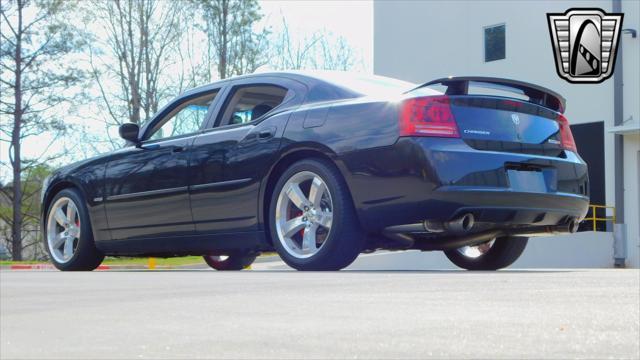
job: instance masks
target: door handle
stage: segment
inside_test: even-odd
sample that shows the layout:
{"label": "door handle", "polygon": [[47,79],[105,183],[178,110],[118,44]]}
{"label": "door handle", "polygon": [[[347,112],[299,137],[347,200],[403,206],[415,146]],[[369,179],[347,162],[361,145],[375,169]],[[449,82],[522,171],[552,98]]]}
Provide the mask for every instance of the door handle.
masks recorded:
{"label": "door handle", "polygon": [[184,148],[183,146],[175,146],[172,148],[172,152],[176,153],[181,152],[185,149]]}
{"label": "door handle", "polygon": [[258,132],[258,138],[261,140],[265,140],[273,137],[275,133],[275,128],[272,128]]}

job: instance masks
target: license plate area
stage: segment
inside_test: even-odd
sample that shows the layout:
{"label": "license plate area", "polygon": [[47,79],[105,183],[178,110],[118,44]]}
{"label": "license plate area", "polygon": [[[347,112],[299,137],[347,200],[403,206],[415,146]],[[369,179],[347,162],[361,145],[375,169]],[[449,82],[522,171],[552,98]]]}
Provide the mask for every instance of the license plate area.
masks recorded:
{"label": "license plate area", "polygon": [[546,172],[541,169],[521,169],[507,168],[507,178],[509,182],[509,186],[513,191],[522,192],[535,192],[544,193],[548,192],[549,188],[547,181],[548,176],[544,176]]}

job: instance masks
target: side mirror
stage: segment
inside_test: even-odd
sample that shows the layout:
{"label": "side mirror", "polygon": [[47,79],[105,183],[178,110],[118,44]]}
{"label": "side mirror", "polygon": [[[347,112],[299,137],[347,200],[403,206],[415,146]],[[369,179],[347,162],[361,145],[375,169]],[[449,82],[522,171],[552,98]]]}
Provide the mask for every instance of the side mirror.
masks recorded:
{"label": "side mirror", "polygon": [[119,133],[120,137],[134,144],[138,144],[139,142],[138,136],[139,134],[139,127],[137,124],[133,123],[125,123],[119,126]]}

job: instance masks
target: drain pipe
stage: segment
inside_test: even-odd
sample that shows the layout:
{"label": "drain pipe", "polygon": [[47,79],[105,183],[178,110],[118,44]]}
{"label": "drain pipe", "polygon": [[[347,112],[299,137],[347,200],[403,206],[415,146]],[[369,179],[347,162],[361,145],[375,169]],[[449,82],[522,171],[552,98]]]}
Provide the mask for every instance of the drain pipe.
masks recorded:
{"label": "drain pipe", "polygon": [[[614,267],[625,267],[627,245],[624,228],[624,171],[623,167],[624,161],[624,138],[622,134],[614,134],[614,165],[615,187],[614,191],[615,197],[616,223],[613,230],[614,236]],[[623,113],[624,109],[623,105],[623,52],[622,35],[621,33],[618,45],[615,67],[615,71],[613,75],[614,81],[614,126],[619,126],[623,124]],[[622,13],[621,0],[612,0],[613,13]]]}

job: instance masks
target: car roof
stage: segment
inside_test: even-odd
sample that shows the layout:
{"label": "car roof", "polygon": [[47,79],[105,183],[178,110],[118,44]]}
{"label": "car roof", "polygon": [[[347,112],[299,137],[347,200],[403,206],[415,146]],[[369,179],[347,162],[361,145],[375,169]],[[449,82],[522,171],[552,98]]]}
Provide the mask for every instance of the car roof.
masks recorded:
{"label": "car roof", "polygon": [[332,87],[341,89],[344,97],[353,97],[359,95],[373,95],[387,90],[390,92],[399,92],[408,90],[416,86],[416,84],[409,82],[387,77],[365,73],[328,70],[285,70],[283,71],[274,71],[256,72],[249,74],[237,76],[222,80],[206,85],[187,90],[183,95],[209,90],[234,80],[269,77],[280,77],[298,81],[305,84],[310,88],[319,87]]}

